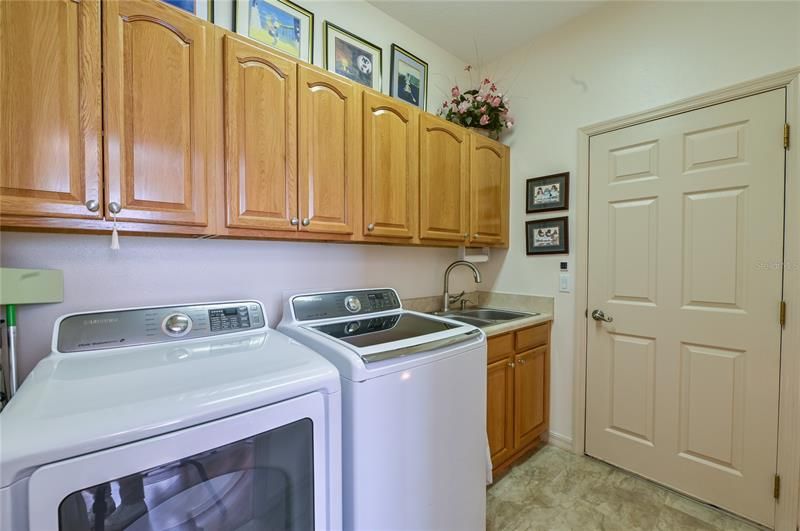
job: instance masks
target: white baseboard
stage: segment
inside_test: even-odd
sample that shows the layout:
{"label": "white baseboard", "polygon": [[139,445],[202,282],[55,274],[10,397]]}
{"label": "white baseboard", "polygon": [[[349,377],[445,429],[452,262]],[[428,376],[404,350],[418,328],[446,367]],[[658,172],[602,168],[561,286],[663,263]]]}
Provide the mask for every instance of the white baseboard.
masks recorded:
{"label": "white baseboard", "polygon": [[573,450],[573,442],[572,438],[555,432],[550,431],[548,434],[548,443],[558,448],[572,452]]}

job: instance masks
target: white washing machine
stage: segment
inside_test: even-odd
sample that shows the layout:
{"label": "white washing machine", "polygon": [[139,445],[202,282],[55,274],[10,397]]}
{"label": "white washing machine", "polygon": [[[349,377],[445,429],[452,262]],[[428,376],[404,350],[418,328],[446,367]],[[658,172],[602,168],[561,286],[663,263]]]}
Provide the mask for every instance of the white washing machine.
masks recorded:
{"label": "white washing machine", "polygon": [[268,327],[262,305],[255,301],[128,309],[67,315],[55,323],[51,354],[37,365],[0,416],[0,529],[12,531],[105,531],[262,530],[283,529],[300,531],[338,529],[341,525],[341,398],[339,376],[333,365],[307,348]]}
{"label": "white washing machine", "polygon": [[287,300],[279,330],[316,350],[336,366],[342,377],[343,439],[343,523],[346,530],[371,531],[426,531],[443,530],[462,531],[485,530],[486,437],[486,339],[482,331],[469,325],[403,309],[397,293],[392,288],[295,295]]}

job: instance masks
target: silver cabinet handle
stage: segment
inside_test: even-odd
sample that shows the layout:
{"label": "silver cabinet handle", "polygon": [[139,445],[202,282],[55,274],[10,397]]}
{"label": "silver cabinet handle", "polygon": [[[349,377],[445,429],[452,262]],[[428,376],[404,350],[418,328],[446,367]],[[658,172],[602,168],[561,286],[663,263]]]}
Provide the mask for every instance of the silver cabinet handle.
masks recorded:
{"label": "silver cabinet handle", "polygon": [[375,227],[374,224],[370,223],[367,227],[368,232],[369,231],[373,231]]}
{"label": "silver cabinet handle", "polygon": [[518,359],[517,361],[518,363],[523,365],[525,364],[525,360],[523,359]]}
{"label": "silver cabinet handle", "polygon": [[86,201],[85,205],[87,209],[91,212],[97,212],[99,209],[100,205],[99,201],[95,199],[91,199],[91,200]]}
{"label": "silver cabinet handle", "polygon": [[513,362],[508,362],[507,364],[510,368],[514,368],[515,367],[515,363]]}
{"label": "silver cabinet handle", "polygon": [[475,233],[474,235],[473,233],[473,238],[478,238],[480,236],[479,233]]}
{"label": "silver cabinet handle", "polygon": [[292,226],[297,226],[299,222],[298,218],[294,217],[292,218],[291,218],[290,222]]}
{"label": "silver cabinet handle", "polygon": [[115,202],[110,202],[108,205],[108,210],[113,214],[117,214],[121,211],[121,207],[119,203]]}
{"label": "silver cabinet handle", "polygon": [[602,310],[596,309],[591,313],[591,317],[596,321],[613,322],[613,317],[609,316],[606,316]]}
{"label": "silver cabinet handle", "polygon": [[468,239],[469,237],[469,233],[464,233],[463,235],[464,239]]}
{"label": "silver cabinet handle", "polygon": [[310,219],[308,218],[303,218],[302,223],[303,226],[308,226],[310,223]]}

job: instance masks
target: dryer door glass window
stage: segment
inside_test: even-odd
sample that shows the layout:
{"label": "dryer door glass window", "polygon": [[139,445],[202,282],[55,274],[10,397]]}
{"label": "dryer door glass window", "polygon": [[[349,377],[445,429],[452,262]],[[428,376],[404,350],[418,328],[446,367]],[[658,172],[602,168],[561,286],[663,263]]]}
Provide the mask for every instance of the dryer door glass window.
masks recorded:
{"label": "dryer door glass window", "polygon": [[192,456],[74,492],[63,500],[59,508],[59,530],[64,531],[185,531],[201,529],[250,530],[289,530],[306,531],[314,528],[313,469],[313,428],[311,419],[303,419],[274,430]]}

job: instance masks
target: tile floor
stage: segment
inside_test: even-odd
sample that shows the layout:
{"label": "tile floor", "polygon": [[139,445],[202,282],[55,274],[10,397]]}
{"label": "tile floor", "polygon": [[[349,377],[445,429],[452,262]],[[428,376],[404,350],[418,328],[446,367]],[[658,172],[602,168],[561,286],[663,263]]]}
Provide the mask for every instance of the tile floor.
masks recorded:
{"label": "tile floor", "polygon": [[683,530],[721,530],[752,531],[760,529],[734,517],[592,458],[582,457],[552,446],[546,446],[527,460],[514,468],[487,491],[487,531],[636,530],[678,531]]}

